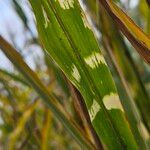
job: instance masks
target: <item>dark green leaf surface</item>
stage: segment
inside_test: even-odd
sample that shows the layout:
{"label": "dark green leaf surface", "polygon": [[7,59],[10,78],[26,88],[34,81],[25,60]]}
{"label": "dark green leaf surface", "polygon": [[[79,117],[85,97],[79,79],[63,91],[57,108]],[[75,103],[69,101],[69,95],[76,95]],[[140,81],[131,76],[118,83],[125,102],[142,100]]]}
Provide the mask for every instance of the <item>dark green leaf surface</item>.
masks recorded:
{"label": "dark green leaf surface", "polygon": [[52,58],[53,58],[73,84],[78,88],[85,100],[89,113],[92,123],[98,135],[102,140],[105,146],[109,149],[138,149],[134,139],[127,121],[124,115],[123,109],[118,96],[117,91],[106,63],[103,56],[100,52],[97,42],[88,24],[84,15],[81,11],[78,1],[76,0],[55,1],[53,0],[48,1],[44,0],[30,0],[36,19],[40,38],[43,45]]}

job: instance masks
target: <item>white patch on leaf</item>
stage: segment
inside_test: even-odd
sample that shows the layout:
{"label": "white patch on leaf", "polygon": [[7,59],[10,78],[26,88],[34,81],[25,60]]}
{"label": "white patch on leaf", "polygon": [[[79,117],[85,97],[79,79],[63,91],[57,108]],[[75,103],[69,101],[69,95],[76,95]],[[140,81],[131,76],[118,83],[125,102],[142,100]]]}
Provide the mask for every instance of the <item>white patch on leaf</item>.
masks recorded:
{"label": "white patch on leaf", "polygon": [[74,0],[58,0],[58,1],[60,5],[63,9],[69,9],[74,7]]}
{"label": "white patch on leaf", "polygon": [[122,109],[120,110],[124,111],[121,103],[119,99],[119,97],[117,93],[110,93],[110,95],[105,95],[103,98],[103,102],[105,106],[108,110],[113,109]]}
{"label": "white patch on leaf", "polygon": [[93,52],[95,53],[93,53],[89,56],[85,58],[84,59],[87,65],[89,65],[92,69],[98,67],[99,64],[102,63],[106,65],[107,65],[103,56],[99,53]]}
{"label": "white patch on leaf", "polygon": [[100,106],[96,100],[94,98],[93,103],[90,109],[88,110],[89,112],[90,117],[91,121],[93,121],[95,117],[100,110]]}
{"label": "white patch on leaf", "polygon": [[48,26],[49,20],[45,11],[44,10],[43,8],[43,13],[45,21],[44,26],[46,29]]}
{"label": "white patch on leaf", "polygon": [[79,83],[80,81],[81,77],[79,72],[76,66],[74,64],[72,69],[73,71],[72,70],[72,75]]}

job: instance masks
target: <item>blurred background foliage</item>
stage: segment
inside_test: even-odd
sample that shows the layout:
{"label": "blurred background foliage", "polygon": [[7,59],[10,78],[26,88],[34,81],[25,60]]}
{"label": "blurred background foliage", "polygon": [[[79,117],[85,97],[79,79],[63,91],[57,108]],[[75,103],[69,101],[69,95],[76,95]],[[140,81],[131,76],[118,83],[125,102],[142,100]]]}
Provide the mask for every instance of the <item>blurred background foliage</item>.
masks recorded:
{"label": "blurred background foliage", "polygon": [[[15,149],[40,149],[44,150],[49,149],[80,149],[79,145],[68,134],[61,124],[51,113],[45,105],[40,101],[38,96],[26,81],[3,54],[0,50],[0,149],[14,148]],[[54,93],[57,98],[64,108],[79,125],[85,134],[91,139],[91,132],[85,120],[83,119],[85,114],[81,111],[79,105],[76,101],[76,90],[70,82],[66,78],[62,72],[43,50],[39,42],[33,15],[28,0],[0,0],[0,34],[8,40],[19,52],[30,67],[35,71],[38,76],[46,86],[50,92]],[[88,0],[84,0],[82,4],[86,13],[93,18],[92,22],[95,28],[95,34],[97,35],[99,42],[103,45],[102,49],[110,68],[117,86],[119,93],[122,97],[126,97],[126,93],[125,93],[116,68],[107,54],[107,45],[105,42],[103,35],[109,36],[112,40],[111,44],[114,49],[114,55],[118,58],[117,62],[122,71],[121,72],[128,88],[127,93],[129,92],[132,98],[137,101],[138,108],[142,115],[143,120],[145,120],[145,113],[143,109],[141,100],[144,100],[146,95],[148,101],[150,94],[150,68],[141,58],[133,48],[125,37],[120,34],[116,33],[114,37],[111,36],[115,31],[114,27],[107,26],[107,22],[104,17],[110,17],[97,15],[99,11],[95,2]],[[150,10],[145,0],[115,0],[116,3],[148,34],[150,34]],[[115,49],[115,44],[120,48],[124,47],[124,51],[119,53]],[[146,127],[150,132],[150,124],[145,123]],[[118,39],[122,42],[123,40],[123,44],[119,44]],[[148,112],[146,119],[150,117]],[[139,84],[142,85],[138,90]],[[136,95],[135,90],[138,94],[140,95]],[[141,101],[138,100],[139,96]]]}

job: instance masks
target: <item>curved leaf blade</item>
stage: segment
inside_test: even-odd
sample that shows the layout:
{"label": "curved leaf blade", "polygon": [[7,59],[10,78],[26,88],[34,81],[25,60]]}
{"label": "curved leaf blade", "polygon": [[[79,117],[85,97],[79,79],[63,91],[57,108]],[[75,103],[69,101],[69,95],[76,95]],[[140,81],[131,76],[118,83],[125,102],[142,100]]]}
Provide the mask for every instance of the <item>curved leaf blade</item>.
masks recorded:
{"label": "curved leaf blade", "polygon": [[[67,1],[63,1],[30,0],[36,19],[40,38],[42,43],[47,51],[51,56],[57,63],[62,70],[71,81],[79,90],[83,96],[87,106],[91,119],[93,125],[98,135],[109,149],[121,149],[127,147],[133,149],[137,149],[137,147],[129,126],[124,114],[121,110],[123,110],[118,97],[117,91],[108,68],[104,59],[104,58],[99,50],[99,47],[95,39],[93,34],[86,21],[85,18],[81,18],[81,10],[79,4],[77,0]],[[125,133],[120,123],[124,123],[124,127],[127,132]],[[122,120],[120,122],[116,120],[116,116]]]}
{"label": "curved leaf blade", "polygon": [[124,34],[134,47],[144,60],[148,63],[150,63],[150,37],[143,32],[133,21],[130,17],[125,14],[120,8],[111,1],[107,0],[100,0],[98,1],[102,4],[109,14],[115,21],[119,28],[122,32]]}

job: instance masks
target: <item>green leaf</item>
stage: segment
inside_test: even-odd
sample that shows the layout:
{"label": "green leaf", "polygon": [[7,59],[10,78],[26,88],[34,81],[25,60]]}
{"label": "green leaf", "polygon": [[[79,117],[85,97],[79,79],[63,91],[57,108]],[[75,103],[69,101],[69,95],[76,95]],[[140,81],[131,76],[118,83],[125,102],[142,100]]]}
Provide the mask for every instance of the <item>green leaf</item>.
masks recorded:
{"label": "green leaf", "polygon": [[77,0],[56,1],[52,0],[49,1],[45,0],[30,0],[36,19],[40,38],[41,42],[47,51],[50,55],[56,62],[65,74],[70,80],[78,89],[81,93],[84,98],[93,126],[97,133],[99,137],[108,149],[137,149],[137,146],[130,129],[128,122],[125,117],[122,106],[119,99],[115,86],[108,67],[100,51],[96,40],[89,26],[85,17],[80,8],[79,4]]}
{"label": "green leaf", "polygon": [[[98,30],[100,30],[102,37],[99,41],[101,44],[101,40],[102,42],[106,52],[109,55],[108,59],[110,59],[114,66],[121,82],[121,86],[124,86],[122,87],[118,86],[118,90],[120,97],[121,95],[121,100],[125,110],[125,112],[130,123],[132,131],[136,140],[138,144],[138,147],[143,149],[147,145],[145,144],[149,139],[149,133],[144,131],[148,130],[144,127],[144,123],[149,130],[149,124],[150,118],[149,114],[150,100],[143,85],[135,65],[128,51],[128,49],[124,42],[122,37],[121,34],[113,21],[113,20],[107,13],[100,3],[97,7],[98,9],[91,7],[91,3],[96,6],[96,2],[92,0],[85,0],[88,11],[92,20],[96,25]],[[139,111],[135,106],[135,102],[137,104]],[[141,117],[140,113],[142,113]]]}
{"label": "green leaf", "polygon": [[114,20],[115,21],[119,28],[122,32],[124,34],[134,47],[144,60],[148,63],[150,63],[150,37],[146,34],[134,23],[132,19],[128,16],[111,0],[99,0],[99,1],[104,7],[109,14]]}
{"label": "green leaf", "polygon": [[82,147],[88,149],[94,149],[92,144],[88,141],[86,137],[84,137],[82,132],[77,126],[74,121],[73,122],[69,115],[66,114],[63,109],[58,102],[54,96],[50,93],[49,92],[46,87],[45,87],[37,76],[35,72],[32,71],[24,61],[19,53],[5,40],[0,36],[0,47],[3,51],[5,54],[10,60],[17,68],[31,85],[36,91],[37,92],[48,107],[53,113],[56,117],[64,126],[74,138],[80,145]]}

